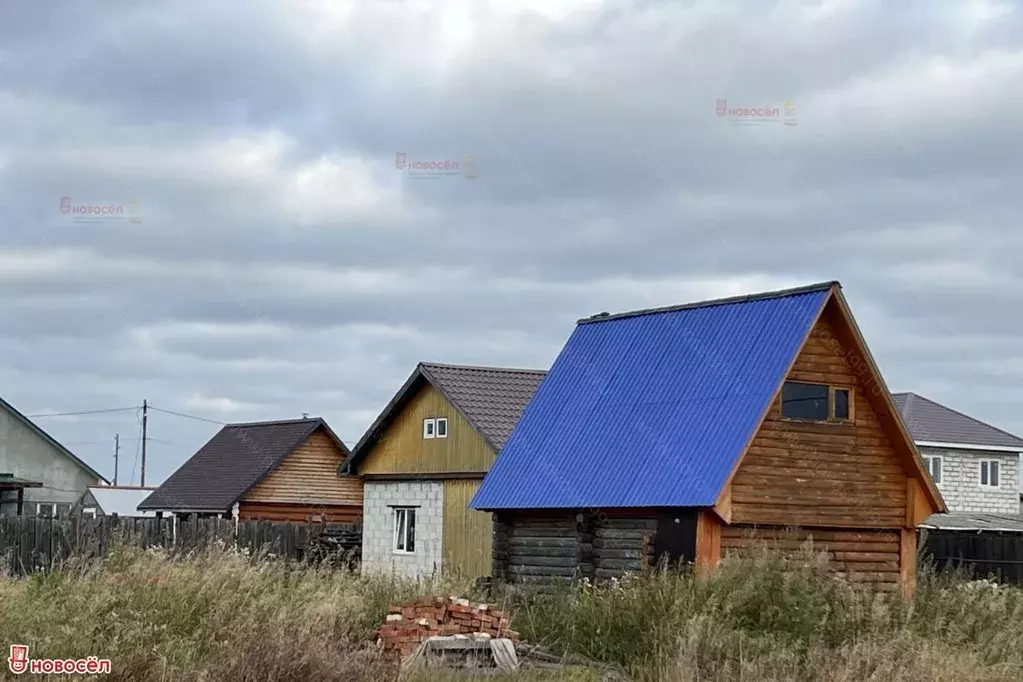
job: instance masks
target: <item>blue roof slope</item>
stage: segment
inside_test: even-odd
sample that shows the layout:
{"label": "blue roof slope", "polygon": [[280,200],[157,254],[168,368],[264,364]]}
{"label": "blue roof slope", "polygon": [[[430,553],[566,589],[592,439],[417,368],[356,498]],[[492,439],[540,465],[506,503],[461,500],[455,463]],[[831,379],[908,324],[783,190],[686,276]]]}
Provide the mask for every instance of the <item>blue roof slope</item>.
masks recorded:
{"label": "blue roof slope", "polygon": [[520,420],[470,505],[473,509],[591,508],[690,506],[713,505],[826,300],[833,282],[789,291],[580,321]]}

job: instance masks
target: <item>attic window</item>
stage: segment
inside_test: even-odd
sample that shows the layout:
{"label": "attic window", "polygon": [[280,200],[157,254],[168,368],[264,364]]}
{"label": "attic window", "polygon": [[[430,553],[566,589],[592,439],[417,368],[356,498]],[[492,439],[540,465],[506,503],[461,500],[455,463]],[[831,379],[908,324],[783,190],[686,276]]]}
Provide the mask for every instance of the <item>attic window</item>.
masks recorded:
{"label": "attic window", "polygon": [[423,421],[423,439],[447,438],[448,430],[447,418],[425,418]]}
{"label": "attic window", "polygon": [[844,387],[836,387],[823,384],[796,382],[785,382],[782,391],[782,418],[824,422],[833,421],[852,421],[853,417],[852,389]]}

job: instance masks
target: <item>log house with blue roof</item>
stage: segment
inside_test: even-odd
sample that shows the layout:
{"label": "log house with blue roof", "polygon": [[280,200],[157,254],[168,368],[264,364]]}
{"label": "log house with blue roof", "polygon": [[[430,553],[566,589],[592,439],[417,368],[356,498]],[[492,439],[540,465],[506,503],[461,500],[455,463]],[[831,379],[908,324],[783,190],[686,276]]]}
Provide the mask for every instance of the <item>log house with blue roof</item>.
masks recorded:
{"label": "log house with blue roof", "polygon": [[829,554],[835,568],[851,581],[912,595],[916,571],[916,528],[931,514],[945,509],[860,332],[837,281],[802,288],[580,320],[473,499],[472,508],[494,513],[493,572],[497,580],[515,583],[546,581],[558,576],[603,578],[645,569],[659,561],[694,562],[700,571],[713,570],[723,553],[743,550],[765,539],[772,548],[793,549],[808,537]]}

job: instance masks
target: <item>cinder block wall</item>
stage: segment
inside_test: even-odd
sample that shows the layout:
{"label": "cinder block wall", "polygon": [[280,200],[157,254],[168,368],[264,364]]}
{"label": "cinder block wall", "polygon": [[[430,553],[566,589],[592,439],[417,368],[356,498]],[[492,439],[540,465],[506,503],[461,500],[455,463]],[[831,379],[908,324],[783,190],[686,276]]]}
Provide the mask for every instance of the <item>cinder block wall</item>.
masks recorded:
{"label": "cinder block wall", "polygon": [[[942,456],[942,480],[937,485],[950,511],[1010,514],[1018,514],[1020,510],[1019,493],[1019,456],[1013,453],[955,450],[927,447],[919,447],[922,456]],[[1000,472],[998,488],[980,487],[980,460],[998,460]]]}
{"label": "cinder block wall", "polygon": [[[366,481],[364,488],[364,508],[362,554],[362,572],[384,572],[411,578],[430,576],[441,573],[443,557],[443,525],[444,491],[442,482]],[[411,554],[394,553],[394,507],[416,507],[416,531],[415,552]]]}

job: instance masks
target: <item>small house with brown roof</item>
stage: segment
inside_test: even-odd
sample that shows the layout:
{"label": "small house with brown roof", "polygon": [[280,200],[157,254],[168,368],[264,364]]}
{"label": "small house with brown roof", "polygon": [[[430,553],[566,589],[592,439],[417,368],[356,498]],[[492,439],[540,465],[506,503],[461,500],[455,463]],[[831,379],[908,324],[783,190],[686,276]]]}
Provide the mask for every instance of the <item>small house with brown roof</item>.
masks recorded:
{"label": "small house with brown roof", "polygon": [[491,515],[467,509],[469,503],[544,376],[545,371],[420,363],[353,450],[341,473],[357,475],[364,482],[363,570],[388,572],[411,577],[429,576],[443,571],[474,578],[490,574],[492,543]]}
{"label": "small house with brown roof", "polygon": [[350,457],[348,449],[322,418],[304,418],[293,420],[260,422],[226,425],[138,506],[138,510],[187,515],[235,517],[239,520],[263,520],[279,522],[308,522],[351,523],[362,518],[362,481],[352,476],[338,476],[338,469]]}

